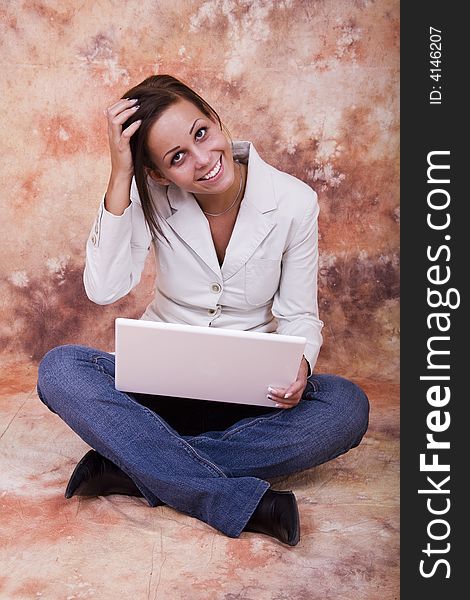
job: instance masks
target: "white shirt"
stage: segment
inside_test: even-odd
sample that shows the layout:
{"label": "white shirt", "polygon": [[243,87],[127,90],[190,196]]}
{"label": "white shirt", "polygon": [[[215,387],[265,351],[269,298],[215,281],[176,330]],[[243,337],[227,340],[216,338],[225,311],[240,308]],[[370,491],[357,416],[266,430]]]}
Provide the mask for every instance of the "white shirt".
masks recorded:
{"label": "white shirt", "polygon": [[[246,188],[222,266],[219,265],[208,222],[193,195],[172,184],[161,186],[149,180],[152,199],[163,217],[161,226],[172,247],[163,240],[153,240],[156,259],[156,286],[154,298],[145,311],[141,319],[303,336],[307,339],[305,356],[313,370],[322,342],[321,331],[323,324],[318,315],[317,292],[317,269],[318,259],[317,220],[319,209],[316,193],[304,182],[265,163],[250,142],[233,142],[234,158],[248,164]],[[88,298],[99,304],[109,304],[123,297],[138,284],[152,240],[142,209],[134,179],[131,189],[131,203],[120,217],[106,211],[103,200],[87,242],[84,284]]]}

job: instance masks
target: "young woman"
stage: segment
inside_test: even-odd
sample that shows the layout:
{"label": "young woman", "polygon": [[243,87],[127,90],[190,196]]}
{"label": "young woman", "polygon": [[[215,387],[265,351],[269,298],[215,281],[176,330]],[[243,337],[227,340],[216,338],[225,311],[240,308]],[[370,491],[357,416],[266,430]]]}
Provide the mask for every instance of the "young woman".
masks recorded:
{"label": "young woman", "polygon": [[123,297],[138,284],[148,251],[153,243],[156,259],[156,291],[142,319],[304,336],[308,343],[295,380],[287,389],[268,389],[265,393],[277,403],[275,409],[124,393],[114,387],[114,356],[104,351],[77,345],[60,346],[47,353],[39,366],[38,389],[40,399],[93,448],[78,463],[67,486],[66,497],[118,493],[143,496],[151,506],[165,504],[205,522],[233,538],[248,530],[268,534],[291,546],[300,540],[299,516],[294,493],[272,490],[267,479],[288,475],[328,461],[358,445],[368,427],[368,397],[354,384],[339,376],[312,374],[322,341],[317,304],[317,195],[307,184],[263,162],[251,142],[232,142],[217,113],[199,95],[173,76],[155,75],[136,86],[106,110],[112,167],[108,187],[87,243],[84,282],[88,297],[98,304],[109,304]]}

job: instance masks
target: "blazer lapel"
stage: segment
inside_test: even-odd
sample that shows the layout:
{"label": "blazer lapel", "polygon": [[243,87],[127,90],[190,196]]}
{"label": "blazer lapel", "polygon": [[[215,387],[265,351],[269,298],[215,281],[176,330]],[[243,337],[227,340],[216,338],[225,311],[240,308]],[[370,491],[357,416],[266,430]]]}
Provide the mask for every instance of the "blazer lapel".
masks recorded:
{"label": "blazer lapel", "polygon": [[220,279],[221,275],[221,271],[212,238],[208,222],[192,194],[184,191],[173,184],[168,185],[167,195],[170,206],[176,211],[167,218],[167,222],[173,230],[209,267]]}
{"label": "blazer lapel", "polygon": [[275,211],[277,204],[270,166],[261,159],[251,143],[242,141],[234,143],[234,158],[248,158],[248,176],[244,196],[230,241],[227,247],[225,258],[222,267],[222,273],[225,280],[233,276],[244,265],[275,226]]}
{"label": "blazer lapel", "polygon": [[239,271],[254,253],[257,248],[275,226],[272,216],[263,214],[258,211],[255,205],[243,200],[239,212],[226,252],[222,268],[223,279],[227,280]]}

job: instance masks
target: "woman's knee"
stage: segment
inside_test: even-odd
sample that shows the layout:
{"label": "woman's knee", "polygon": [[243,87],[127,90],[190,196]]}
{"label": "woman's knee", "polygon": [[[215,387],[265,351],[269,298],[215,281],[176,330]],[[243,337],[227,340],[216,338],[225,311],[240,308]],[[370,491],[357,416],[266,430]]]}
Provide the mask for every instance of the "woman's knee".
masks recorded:
{"label": "woman's knee", "polygon": [[352,416],[355,430],[357,433],[356,441],[354,445],[358,445],[367,431],[369,423],[369,418],[370,406],[368,397],[362,388],[353,382],[349,381],[351,392],[351,400]]}
{"label": "woman's knee", "polygon": [[329,388],[329,394],[332,399],[343,422],[343,426],[349,430],[351,435],[357,439],[356,446],[364,435],[368,428],[370,407],[368,397],[362,388],[357,384],[346,378],[336,375],[325,375],[326,381],[320,382],[320,387]]}
{"label": "woman's knee", "polygon": [[76,360],[77,356],[77,352],[80,348],[80,346],[70,345],[62,345],[53,348],[46,353],[39,364],[38,371],[38,381],[41,383],[47,382],[52,379],[56,379],[58,375],[68,371],[70,367]]}
{"label": "woman's knee", "polygon": [[350,380],[342,377],[336,376],[337,379],[340,380],[342,388],[341,392],[350,405],[355,409],[354,412],[363,420],[368,419],[369,411],[369,400],[363,389],[357,384]]}
{"label": "woman's knee", "polygon": [[51,411],[56,412],[51,405],[55,399],[67,385],[70,385],[71,379],[76,368],[77,362],[88,349],[82,346],[74,345],[62,345],[49,350],[42,359],[38,367],[38,371],[37,392],[40,399]]}

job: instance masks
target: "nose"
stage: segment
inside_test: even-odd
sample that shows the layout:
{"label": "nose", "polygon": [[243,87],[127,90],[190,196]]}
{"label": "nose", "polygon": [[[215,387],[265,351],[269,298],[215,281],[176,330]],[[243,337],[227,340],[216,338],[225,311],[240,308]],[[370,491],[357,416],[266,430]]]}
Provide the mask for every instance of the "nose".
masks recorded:
{"label": "nose", "polygon": [[210,166],[211,157],[211,153],[208,149],[203,149],[199,146],[194,149],[194,153],[195,165],[197,169],[203,169],[206,167]]}

